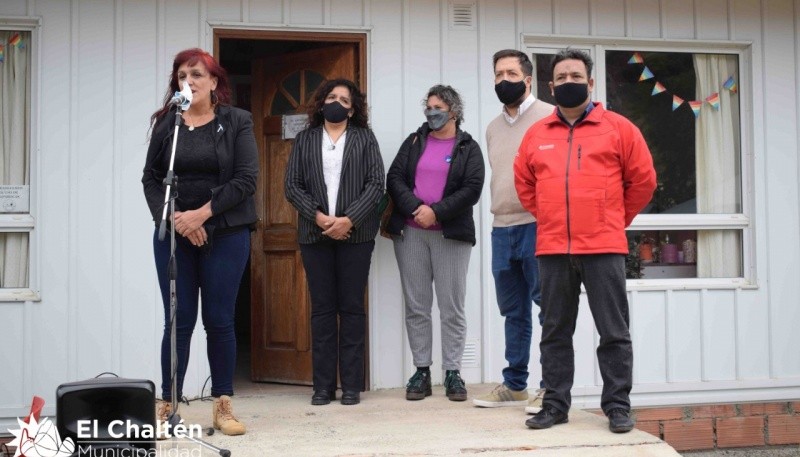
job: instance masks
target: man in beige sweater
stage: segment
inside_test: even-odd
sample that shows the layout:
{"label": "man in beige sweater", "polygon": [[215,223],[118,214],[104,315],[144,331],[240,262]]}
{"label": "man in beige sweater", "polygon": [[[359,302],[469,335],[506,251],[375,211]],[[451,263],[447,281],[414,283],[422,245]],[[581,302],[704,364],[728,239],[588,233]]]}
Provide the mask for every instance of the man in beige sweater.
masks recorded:
{"label": "man in beige sweater", "polygon": [[505,319],[505,355],[508,365],[503,371],[504,381],[488,394],[474,399],[473,404],[481,407],[526,406],[526,412],[535,413],[541,408],[541,398],[544,391],[540,385],[535,397],[529,400],[527,384],[532,332],[532,303],[539,305],[540,292],[537,260],[535,256],[536,220],[520,203],[514,184],[513,163],[523,137],[530,126],[553,112],[555,106],[537,99],[531,92],[533,66],[527,55],[517,50],[508,49],[499,51],[493,55],[496,94],[503,104],[503,111],[487,127],[486,135],[491,171],[491,211],[494,215],[492,235],[492,269],[500,313]]}

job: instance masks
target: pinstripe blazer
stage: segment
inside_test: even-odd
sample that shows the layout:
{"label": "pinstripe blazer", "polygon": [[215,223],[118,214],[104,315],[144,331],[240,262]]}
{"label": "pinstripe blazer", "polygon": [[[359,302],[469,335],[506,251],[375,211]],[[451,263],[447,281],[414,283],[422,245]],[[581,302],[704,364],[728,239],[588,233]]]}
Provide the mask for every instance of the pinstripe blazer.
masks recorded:
{"label": "pinstripe blazer", "polygon": [[[340,242],[353,243],[367,242],[374,239],[378,230],[380,216],[377,212],[376,206],[384,192],[384,167],[377,140],[370,129],[348,126],[347,130],[340,182],[335,212],[336,217],[348,216],[353,224],[353,230],[349,238]],[[329,215],[327,192],[323,174],[322,149],[322,126],[305,129],[295,139],[287,167],[284,184],[286,199],[298,210],[298,242],[303,245],[330,239],[322,235],[322,230],[315,222],[317,210]]]}

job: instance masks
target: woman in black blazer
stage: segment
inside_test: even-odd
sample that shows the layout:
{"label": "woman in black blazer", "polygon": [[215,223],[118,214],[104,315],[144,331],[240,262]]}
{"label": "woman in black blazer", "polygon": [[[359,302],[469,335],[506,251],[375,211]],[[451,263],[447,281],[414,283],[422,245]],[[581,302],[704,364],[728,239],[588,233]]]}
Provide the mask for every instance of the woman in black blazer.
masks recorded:
{"label": "woman in black blazer", "polygon": [[212,415],[213,425],[227,435],[243,435],[247,429],[232,413],[231,401],[236,353],[236,338],[234,329],[235,301],[250,251],[250,229],[256,221],[254,196],[259,166],[251,113],[230,105],[230,89],[226,72],[211,55],[201,48],[183,50],[175,56],[170,82],[161,107],[151,117],[152,132],[142,179],[146,199],[156,225],[153,240],[154,253],[165,313],[165,326],[161,345],[162,399],[157,405],[157,419],[165,422],[171,412],[170,313],[170,288],[169,275],[170,239],[159,240],[157,234],[164,203],[164,178],[169,168],[175,121],[175,107],[170,103],[173,93],[186,83],[191,88],[193,99],[189,108],[182,113],[175,154],[174,171],[179,183],[175,216],[177,278],[176,346],[177,352],[177,399],[181,399],[183,383],[189,357],[191,337],[199,312],[198,296],[202,299],[201,313],[207,338],[207,353],[211,375]]}
{"label": "woman in black blazer", "polygon": [[312,334],[313,393],[311,405],[325,405],[336,399],[337,363],[342,389],[341,404],[358,405],[364,386],[364,362],[366,319],[364,307],[364,296],[379,218],[376,207],[384,191],[384,169],[377,140],[368,126],[367,110],[364,97],[354,83],[345,79],[336,79],[324,83],[317,91],[309,111],[310,127],[297,134],[285,175],[285,197],[298,211],[298,239],[312,302],[311,326]]}

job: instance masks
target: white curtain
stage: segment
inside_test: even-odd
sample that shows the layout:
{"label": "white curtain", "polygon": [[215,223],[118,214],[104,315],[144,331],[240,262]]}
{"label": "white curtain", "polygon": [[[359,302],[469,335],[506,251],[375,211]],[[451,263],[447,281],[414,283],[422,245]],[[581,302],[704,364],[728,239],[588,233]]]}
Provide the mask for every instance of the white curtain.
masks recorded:
{"label": "white curtain", "polygon": [[[696,147],[697,211],[702,214],[741,213],[740,202],[740,147],[739,96],[721,86],[732,75],[739,82],[737,55],[695,54],[693,58],[696,75],[696,100],[703,100],[714,92],[719,92],[720,108],[718,112],[705,102],[696,123]],[[699,230],[697,244],[697,277],[741,277],[741,232],[737,230]]]}
{"label": "white curtain", "polygon": [[[28,102],[29,94],[30,32],[0,31],[0,42],[4,47],[4,60],[0,65],[0,185],[13,185],[28,184],[28,158],[27,154],[29,134],[28,130],[29,110]],[[0,288],[28,287],[28,233],[0,233]],[[22,41],[22,46],[11,45],[8,40],[18,33]]]}

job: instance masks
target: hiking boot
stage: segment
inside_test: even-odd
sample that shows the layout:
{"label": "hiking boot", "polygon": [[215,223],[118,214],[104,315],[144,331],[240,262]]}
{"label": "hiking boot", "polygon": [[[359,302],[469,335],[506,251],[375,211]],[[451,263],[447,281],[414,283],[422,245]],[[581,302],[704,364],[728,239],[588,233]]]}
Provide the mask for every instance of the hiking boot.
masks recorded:
{"label": "hiking boot", "polygon": [[214,399],[212,412],[213,426],[216,430],[221,430],[224,435],[243,435],[246,431],[245,426],[233,415],[230,396],[224,395]]}
{"label": "hiking boot", "polygon": [[410,379],[406,387],[406,400],[420,400],[428,396],[432,395],[430,372],[429,370],[422,370],[418,369]]}
{"label": "hiking boot", "polygon": [[528,404],[528,394],[527,390],[516,391],[511,389],[504,384],[500,384],[489,393],[483,396],[479,397],[473,399],[473,404],[482,407],[496,407],[519,406],[523,406]]}
{"label": "hiking boot", "polygon": [[168,425],[169,417],[172,412],[172,403],[162,400],[156,400],[156,424],[157,428],[156,437],[157,440],[163,440],[169,438],[166,432]]}
{"label": "hiking boot", "polygon": [[568,415],[565,413],[560,411],[549,405],[545,405],[540,412],[539,412],[525,422],[526,426],[533,429],[546,429],[558,424],[567,423],[568,421]]}
{"label": "hiking boot", "polygon": [[445,378],[444,385],[446,392],[446,396],[452,401],[465,401],[467,398],[467,390],[464,382],[460,375],[460,370],[447,370]]}
{"label": "hiking boot", "polygon": [[528,405],[525,409],[525,412],[529,414],[535,414],[539,412],[542,408],[544,395],[547,389],[542,388],[535,391],[535,396],[528,401]]}
{"label": "hiking boot", "polygon": [[607,414],[609,421],[609,429],[615,433],[625,433],[631,431],[634,427],[634,422],[630,416],[629,411],[621,408],[614,408]]}

